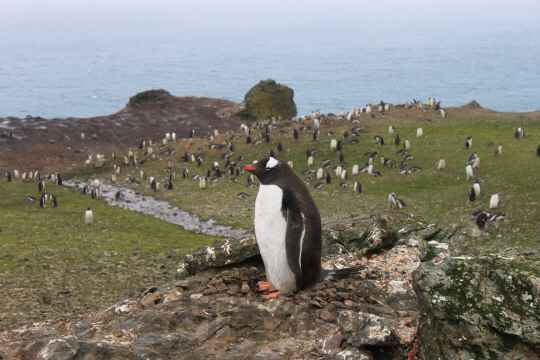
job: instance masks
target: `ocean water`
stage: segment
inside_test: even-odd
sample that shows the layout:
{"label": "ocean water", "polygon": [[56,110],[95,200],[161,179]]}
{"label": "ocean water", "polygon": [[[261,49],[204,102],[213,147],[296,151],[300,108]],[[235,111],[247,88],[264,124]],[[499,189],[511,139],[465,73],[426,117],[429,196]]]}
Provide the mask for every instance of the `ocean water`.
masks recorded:
{"label": "ocean water", "polygon": [[271,78],[292,88],[299,115],[309,114],[311,110],[320,109],[325,113],[365,106],[366,102],[402,103],[414,99],[425,101],[433,96],[445,106],[460,106],[474,99],[487,108],[502,111],[534,111],[540,109],[540,21],[532,14],[507,19],[503,16],[461,18],[457,15],[446,21],[443,17],[416,16],[413,20],[402,19],[394,14],[391,21],[363,20],[361,16],[322,16],[316,19],[287,19],[280,21],[241,21],[234,15],[229,22],[209,21],[184,21],[169,17],[162,21],[156,14],[145,19],[137,16],[133,21],[119,21],[117,17],[91,17],[86,21],[68,17],[50,21],[36,17],[25,21],[4,18],[0,26],[0,117],[33,115],[47,118],[88,117],[111,114],[125,107],[130,97],[141,91],[163,88],[176,96],[198,96],[222,98],[240,102],[248,90],[261,80]]}

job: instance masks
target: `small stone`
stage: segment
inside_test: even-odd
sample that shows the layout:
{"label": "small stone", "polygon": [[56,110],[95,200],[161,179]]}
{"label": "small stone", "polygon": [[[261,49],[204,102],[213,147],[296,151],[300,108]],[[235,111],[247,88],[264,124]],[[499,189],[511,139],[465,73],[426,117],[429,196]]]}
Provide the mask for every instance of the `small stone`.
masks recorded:
{"label": "small stone", "polygon": [[329,312],[325,310],[323,310],[320,315],[320,318],[325,321],[332,322],[336,320],[337,319],[334,315]]}
{"label": "small stone", "polygon": [[149,293],[152,293],[156,291],[157,290],[157,286],[151,286],[149,287],[145,290],[143,294],[146,295]]}
{"label": "small stone", "polygon": [[234,285],[226,292],[230,295],[234,295],[239,291],[239,287],[238,285]]}
{"label": "small stone", "polygon": [[145,308],[147,308],[153,306],[158,303],[161,298],[161,294],[157,293],[151,293],[146,296],[145,296],[141,302],[141,305]]}
{"label": "small stone", "polygon": [[167,304],[174,301],[179,300],[182,294],[182,293],[176,290],[174,290],[165,294],[163,298],[163,303],[166,304]]}
{"label": "small stone", "polygon": [[189,280],[179,280],[181,281],[177,281],[175,284],[176,287],[180,287],[186,289],[188,289],[190,287],[189,284]]}
{"label": "small stone", "polygon": [[250,287],[249,287],[248,283],[244,282],[242,286],[242,290],[241,288],[242,293],[246,294],[247,293],[250,291]]}

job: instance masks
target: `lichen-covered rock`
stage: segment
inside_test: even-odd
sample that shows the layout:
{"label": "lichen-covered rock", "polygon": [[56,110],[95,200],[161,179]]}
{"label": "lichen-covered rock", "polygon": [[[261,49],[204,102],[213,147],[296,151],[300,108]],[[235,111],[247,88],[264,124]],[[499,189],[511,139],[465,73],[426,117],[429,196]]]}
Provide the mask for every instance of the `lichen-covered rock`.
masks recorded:
{"label": "lichen-covered rock", "polygon": [[177,271],[177,277],[182,278],[194,274],[212,267],[220,267],[241,262],[249,258],[260,254],[256,239],[253,234],[251,237],[240,239],[232,239],[218,240],[209,246],[199,248],[188,254],[184,255],[184,261]]}
{"label": "lichen-covered rock", "polygon": [[440,262],[424,262],[414,273],[414,288],[418,296],[421,313],[418,330],[418,342],[421,359],[540,359],[540,258],[509,258],[493,255],[477,257],[450,257]]}
{"label": "lichen-covered rock", "polygon": [[340,330],[348,343],[355,347],[372,346],[389,346],[397,342],[395,336],[390,329],[384,318],[371,314],[367,314],[360,312],[341,312],[338,323]]}
{"label": "lichen-covered rock", "polygon": [[294,95],[294,91],[290,88],[284,85],[276,83],[273,79],[261,80],[258,84],[251,88],[245,96],[244,100],[240,105],[240,109],[237,114],[240,117],[251,119],[269,119],[280,116],[284,119],[289,119],[297,115],[297,110],[293,99]]}
{"label": "lichen-covered rock", "polygon": [[171,102],[172,96],[168,91],[161,89],[156,90],[150,90],[139,93],[131,97],[126,107],[135,107],[150,104],[160,104],[167,103]]}
{"label": "lichen-covered rock", "polygon": [[412,235],[416,235],[423,240],[428,240],[436,236],[440,229],[433,225],[429,225],[422,217],[399,211],[384,210],[370,216],[359,214],[337,214],[323,220],[322,229],[323,237],[330,243],[337,243],[343,245],[350,253],[355,253],[359,256],[367,255],[383,249],[391,247],[397,243],[399,239],[406,239]]}

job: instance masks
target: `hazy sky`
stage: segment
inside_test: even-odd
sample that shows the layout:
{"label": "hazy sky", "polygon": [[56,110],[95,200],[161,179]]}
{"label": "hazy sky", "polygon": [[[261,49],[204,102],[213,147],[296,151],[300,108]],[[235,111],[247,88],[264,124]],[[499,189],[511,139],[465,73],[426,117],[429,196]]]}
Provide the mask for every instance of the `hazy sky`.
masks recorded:
{"label": "hazy sky", "polygon": [[292,22],[315,26],[319,23],[333,22],[337,25],[350,22],[393,21],[413,22],[420,21],[431,22],[499,20],[521,18],[525,21],[540,20],[540,1],[536,0],[436,0],[338,1],[316,1],[273,0],[269,1],[255,0],[208,0],[196,1],[174,0],[95,0],[91,1],[87,0],[1,0],[0,5],[0,20],[5,25],[27,21],[47,23],[73,21],[73,25],[95,22],[95,20],[134,24],[150,20],[161,19],[166,26],[173,22],[179,25],[198,26],[232,26],[286,24]]}

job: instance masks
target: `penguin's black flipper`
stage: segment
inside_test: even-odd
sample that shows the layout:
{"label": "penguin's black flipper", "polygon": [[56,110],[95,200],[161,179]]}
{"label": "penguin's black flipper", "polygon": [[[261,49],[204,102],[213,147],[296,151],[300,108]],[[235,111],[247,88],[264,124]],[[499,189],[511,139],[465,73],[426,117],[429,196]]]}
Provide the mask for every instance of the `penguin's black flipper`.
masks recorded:
{"label": "penguin's black flipper", "polygon": [[326,280],[331,281],[349,278],[354,276],[358,274],[358,273],[367,268],[364,266],[357,266],[355,267],[332,270],[324,270],[322,275],[320,281],[324,281]]}
{"label": "penguin's black flipper", "polygon": [[297,277],[302,275],[301,262],[301,252],[304,228],[304,220],[301,213],[291,209],[287,209],[287,222],[286,237],[285,241],[286,245],[287,262],[291,270]]}

